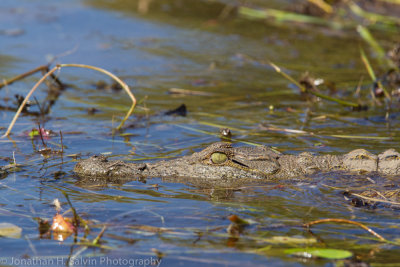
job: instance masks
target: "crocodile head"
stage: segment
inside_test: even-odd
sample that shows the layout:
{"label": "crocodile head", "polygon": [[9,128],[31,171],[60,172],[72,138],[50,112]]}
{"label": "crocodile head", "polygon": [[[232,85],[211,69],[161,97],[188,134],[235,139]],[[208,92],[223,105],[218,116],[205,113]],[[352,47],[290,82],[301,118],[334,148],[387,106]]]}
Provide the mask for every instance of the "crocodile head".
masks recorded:
{"label": "crocodile head", "polygon": [[400,172],[400,153],[396,151],[394,149],[390,149],[378,155],[379,161],[378,171],[385,174],[392,175],[398,175]]}
{"label": "crocodile head", "polygon": [[210,180],[223,180],[240,179],[244,178],[261,179],[266,178],[276,173],[281,169],[278,160],[280,155],[269,148],[263,146],[257,147],[232,147],[231,143],[219,142],[211,145],[199,152],[186,156],[172,160],[138,164],[132,163],[125,163],[121,161],[109,161],[103,156],[95,156],[88,159],[82,160],[75,166],[74,170],[80,177],[115,178],[132,178],[140,176],[153,177],[179,177],[196,178]]}
{"label": "crocodile head", "polygon": [[153,164],[148,164],[148,169],[152,176],[169,176],[214,179],[238,179],[243,178],[262,179],[274,174],[280,170],[278,159],[280,155],[269,148],[263,146],[257,147],[232,147],[231,143],[222,142],[218,142],[211,145],[199,152],[195,153],[190,156],[180,158],[175,160],[160,162]]}
{"label": "crocodile head", "polygon": [[356,172],[372,172],[377,170],[378,164],[378,157],[375,155],[364,149],[356,149],[344,155],[343,162],[344,167],[349,171]]}

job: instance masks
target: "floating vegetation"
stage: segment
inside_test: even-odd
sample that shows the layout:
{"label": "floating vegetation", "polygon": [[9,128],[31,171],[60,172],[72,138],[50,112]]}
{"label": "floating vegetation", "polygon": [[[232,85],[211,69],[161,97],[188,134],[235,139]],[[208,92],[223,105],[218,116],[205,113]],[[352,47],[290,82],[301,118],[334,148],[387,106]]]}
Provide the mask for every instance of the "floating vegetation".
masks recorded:
{"label": "floating vegetation", "polygon": [[21,237],[22,229],[19,227],[11,223],[0,223],[0,237],[16,238],[20,238]]}
{"label": "floating vegetation", "polygon": [[336,260],[349,258],[353,256],[353,253],[347,250],[338,249],[320,248],[311,247],[309,248],[294,248],[285,250],[285,253],[299,257],[306,258],[306,259],[315,258],[321,258],[333,260]]}
{"label": "floating vegetation", "polygon": [[48,70],[48,66],[41,66],[25,73],[17,76],[9,80],[4,82],[0,87],[7,85],[16,81],[22,79],[39,71],[47,70],[47,71],[43,76],[32,88],[25,97],[21,103],[14,117],[3,136],[4,137],[9,135],[16,121],[21,113],[24,109],[27,103],[32,95],[36,90],[48,77],[53,77],[57,81],[59,80],[54,77],[54,73],[59,70],[66,67],[82,68],[94,70],[102,73],[110,77],[114,80],[123,88],[130,98],[132,102],[132,104],[129,110],[121,122],[116,128],[118,131],[123,126],[125,122],[130,116],[133,112],[136,105],[136,99],[130,90],[127,84],[121,80],[116,76],[110,72],[101,68],[93,66],[82,64],[58,64],[50,70]]}
{"label": "floating vegetation", "polygon": [[308,229],[310,229],[311,226],[316,224],[327,223],[339,223],[350,224],[355,225],[365,230],[376,237],[381,241],[387,241],[386,239],[368,227],[361,223],[349,220],[344,219],[330,218],[328,219],[323,219],[314,221],[304,224],[304,227]]}
{"label": "floating vegetation", "polygon": [[[359,25],[363,23],[372,29],[377,30],[393,32],[399,32],[400,19],[399,17],[386,14],[382,15],[377,13],[365,11],[362,6],[368,7],[366,1],[335,1],[327,2],[329,1],[311,0],[305,2],[303,6],[296,7],[294,11],[273,9],[271,8],[255,8],[244,6],[238,6],[238,14],[246,18],[262,20],[272,20],[278,23],[297,23],[308,24],[327,27],[337,30],[347,30],[354,29]],[[391,5],[396,9],[400,3],[396,2],[390,3],[386,2],[387,5]],[[381,4],[383,5],[385,1],[373,1]],[[390,8],[386,8],[387,13],[390,13]]]}

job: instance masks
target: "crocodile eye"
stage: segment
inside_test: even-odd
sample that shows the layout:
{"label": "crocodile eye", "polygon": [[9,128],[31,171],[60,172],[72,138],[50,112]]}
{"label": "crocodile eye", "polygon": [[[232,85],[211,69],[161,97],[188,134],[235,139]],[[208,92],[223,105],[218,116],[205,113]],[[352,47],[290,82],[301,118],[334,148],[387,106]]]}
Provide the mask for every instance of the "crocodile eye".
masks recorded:
{"label": "crocodile eye", "polygon": [[397,155],[390,155],[388,156],[387,156],[383,159],[388,160],[399,160],[399,156]]}
{"label": "crocodile eye", "polygon": [[211,155],[211,161],[215,164],[221,164],[225,162],[228,158],[226,154],[220,152],[216,152]]}

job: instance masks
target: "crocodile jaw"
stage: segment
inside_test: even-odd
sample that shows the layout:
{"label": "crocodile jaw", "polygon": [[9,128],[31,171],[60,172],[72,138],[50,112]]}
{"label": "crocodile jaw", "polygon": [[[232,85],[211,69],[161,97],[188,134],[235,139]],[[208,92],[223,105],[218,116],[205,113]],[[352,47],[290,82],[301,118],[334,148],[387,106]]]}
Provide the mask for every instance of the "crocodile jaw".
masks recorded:
{"label": "crocodile jaw", "polygon": [[265,173],[261,172],[244,170],[229,166],[215,166],[199,163],[194,161],[193,156],[186,156],[178,159],[144,164],[127,163],[120,161],[107,160],[103,155],[99,156],[95,156],[79,161],[74,168],[74,172],[81,178],[104,179],[111,181],[120,179],[121,180],[145,177],[173,177],[201,179],[216,180],[243,179],[266,179]]}

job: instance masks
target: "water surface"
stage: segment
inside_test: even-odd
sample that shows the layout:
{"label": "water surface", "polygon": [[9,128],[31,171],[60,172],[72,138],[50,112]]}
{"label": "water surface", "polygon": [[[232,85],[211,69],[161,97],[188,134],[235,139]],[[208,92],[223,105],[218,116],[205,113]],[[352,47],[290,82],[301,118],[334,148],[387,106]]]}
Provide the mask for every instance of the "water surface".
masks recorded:
{"label": "water surface", "polygon": [[[262,264],[273,266],[332,266],[335,262],[324,260],[305,260],[285,255],[282,250],[300,245],[271,243],[270,239],[277,236],[314,238],[300,226],[312,220],[327,218],[344,218],[364,223],[392,241],[399,235],[397,211],[382,207],[378,209],[355,208],[344,198],[341,191],[322,186],[323,175],[316,177],[315,182],[284,185],[274,183],[232,191],[203,190],[186,184],[162,180],[157,178],[120,184],[81,184],[72,171],[75,161],[73,155],[86,156],[101,153],[127,160],[157,159],[187,155],[221,139],[218,130],[228,126],[232,131],[234,144],[252,143],[272,146],[282,152],[297,153],[305,150],[320,153],[345,153],[356,148],[364,148],[376,153],[398,145],[398,108],[395,103],[389,115],[383,105],[373,105],[369,92],[371,84],[359,55],[359,46],[364,47],[375,64],[374,54],[354,31],[336,32],[319,28],[254,21],[233,15],[218,20],[224,2],[194,1],[169,1],[151,2],[147,10],[136,1],[20,1],[2,0],[0,6],[0,67],[2,79],[7,79],[52,60],[56,63],[80,63],[98,66],[113,72],[129,84],[139,103],[133,115],[120,133],[113,134],[113,129],[128,110],[130,102],[124,91],[100,90],[94,85],[100,81],[111,83],[110,78],[89,70],[64,68],[56,74],[68,86],[56,100],[49,114],[39,117],[25,114],[19,118],[10,138],[2,138],[1,158],[3,166],[15,157],[16,162],[25,165],[21,171],[10,173],[1,180],[0,221],[12,223],[22,228],[21,238],[1,238],[1,263],[5,265],[30,265],[24,259],[42,260],[38,265],[65,265],[72,262],[77,266],[89,265],[88,259],[97,265],[140,265],[138,260],[155,260],[161,257],[162,265],[258,266]],[[315,228],[314,233],[320,238],[318,246],[350,250],[367,262],[394,264],[399,261],[397,246],[378,243],[360,228],[324,224]],[[313,76],[334,83],[339,92],[334,96],[368,105],[368,111],[353,112],[350,108],[326,101],[308,102],[301,99],[298,88],[278,74],[266,63],[270,59],[296,78],[308,71]],[[90,222],[91,228],[87,235],[82,228],[75,239],[71,236],[62,242],[39,236],[37,218],[51,220],[55,213],[52,201],[57,197],[62,203],[63,211],[69,210],[65,192],[80,216]],[[1,127],[6,128],[14,115],[14,94],[25,95],[38,79],[37,75],[2,88],[2,99]],[[39,137],[32,140],[26,135],[39,122],[58,135],[45,140],[48,146],[60,150],[60,130],[63,134],[64,155],[57,154],[45,158],[37,151],[44,147]],[[231,213],[253,222],[238,239],[230,237],[226,231]],[[101,242],[110,249],[81,246],[78,242],[95,239],[103,225],[108,225]],[[176,108],[183,103],[188,107],[187,117],[163,115],[165,111]],[[168,92],[172,88],[200,91],[207,95],[175,95]],[[394,44],[395,36],[387,34],[381,42],[386,50]],[[35,95],[40,103],[47,97],[47,87],[43,86]],[[301,130],[302,134],[268,130],[271,126],[282,129]],[[284,8],[292,2],[271,2],[269,7]],[[362,78],[361,98],[353,95]],[[98,110],[94,115],[88,114],[89,107]]]}

